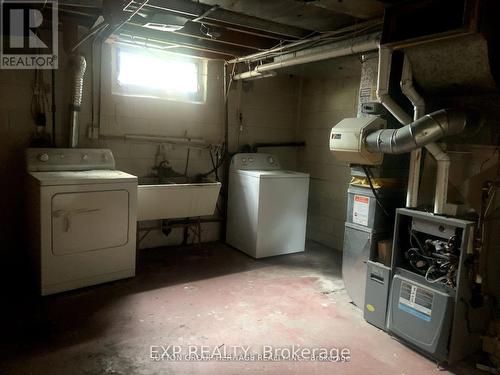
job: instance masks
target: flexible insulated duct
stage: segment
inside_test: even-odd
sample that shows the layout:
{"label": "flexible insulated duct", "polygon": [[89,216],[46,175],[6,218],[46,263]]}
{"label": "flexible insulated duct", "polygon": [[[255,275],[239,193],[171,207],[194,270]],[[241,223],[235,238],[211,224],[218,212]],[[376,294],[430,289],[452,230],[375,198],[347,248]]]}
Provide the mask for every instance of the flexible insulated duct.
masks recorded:
{"label": "flexible insulated duct", "polygon": [[79,138],[79,121],[78,119],[82,100],[83,90],[83,80],[86,68],[86,60],[82,55],[78,55],[73,57],[74,70],[73,77],[73,83],[70,107],[70,135],[69,146],[73,148],[77,147]]}
{"label": "flexible insulated duct", "polygon": [[407,153],[436,141],[446,136],[455,135],[461,133],[465,129],[467,122],[467,115],[464,111],[452,109],[443,109],[427,115],[399,129],[384,129],[376,131],[368,135],[365,141],[368,152],[378,152],[390,154],[398,154]]}

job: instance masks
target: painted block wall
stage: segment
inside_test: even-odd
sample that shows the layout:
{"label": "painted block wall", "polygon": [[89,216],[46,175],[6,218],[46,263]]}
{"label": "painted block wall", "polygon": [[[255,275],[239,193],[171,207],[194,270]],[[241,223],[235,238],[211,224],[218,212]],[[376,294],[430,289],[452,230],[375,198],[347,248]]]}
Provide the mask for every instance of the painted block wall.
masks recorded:
{"label": "painted block wall", "polygon": [[[259,143],[294,142],[296,138],[300,93],[300,77],[283,74],[275,77],[249,81],[239,81],[233,82],[229,95],[228,118],[230,151],[234,153],[240,150],[244,146]],[[257,151],[277,155],[284,169],[297,169],[297,150],[293,148],[266,148]]]}
{"label": "painted block wall", "polygon": [[[201,138],[210,144],[219,144],[223,142],[222,61],[208,61],[206,69],[206,101],[202,103],[192,103],[152,98],[114,95],[111,88],[113,55],[114,51],[112,44],[104,44],[102,54],[101,106],[99,140],[88,139],[86,133],[92,117],[89,106],[85,106],[87,124],[82,121],[80,146],[85,147],[105,147],[111,149],[116,159],[116,168],[140,177],[150,175],[153,171],[152,169],[164,156],[156,157],[160,146],[159,142],[148,142],[126,139],[125,135],[148,135],[152,136]],[[208,150],[190,149],[187,173],[190,177],[211,170],[212,166]],[[141,243],[141,248],[180,244],[183,236],[182,229],[174,229],[168,237],[156,230],[151,232]],[[188,148],[182,145],[170,145],[164,145],[165,158],[176,172],[184,173],[186,167]],[[202,241],[216,241],[219,236],[219,223],[207,223],[202,225]],[[86,97],[91,97],[90,84],[86,84]],[[145,222],[140,225],[152,226],[156,222]]]}
{"label": "painted block wall", "polygon": [[[111,64],[109,44],[103,47],[103,78],[101,88],[101,137],[97,140],[87,139],[87,129],[92,123],[91,77],[90,48],[84,48],[83,53],[88,62],[84,83],[82,106],[80,114],[80,147],[97,147],[110,148],[115,156],[118,169],[140,176],[148,175],[154,165],[158,144],[125,140],[124,134],[143,134],[176,137],[186,136],[205,139],[211,143],[221,143],[223,138],[222,61],[209,61],[207,69],[207,102],[203,104],[186,103],[147,98],[120,97],[111,94],[110,84]],[[23,236],[23,190],[18,188],[23,185],[25,168],[24,161],[24,152],[35,129],[30,113],[33,71],[12,71],[0,70],[0,159],[1,195],[0,226],[3,240],[0,254],[23,262],[19,241]],[[296,109],[298,79],[285,76],[270,80],[264,80],[241,88],[241,95],[235,97],[236,89],[230,92],[230,117],[232,142],[236,142],[236,97],[241,104],[237,109],[243,113],[244,126],[240,141],[246,143],[271,141],[280,142],[294,140],[296,121],[295,113]],[[67,147],[68,129],[68,110],[71,76],[67,63],[69,59],[61,48],[59,55],[60,69],[56,71],[57,147]],[[194,174],[211,170],[211,162],[207,151],[191,150],[188,174]],[[174,169],[180,172],[184,172],[187,149],[181,146],[167,146],[167,157]],[[145,241],[144,246],[149,247],[180,243],[182,235],[181,231],[176,231],[167,238],[155,232]],[[218,223],[203,225],[203,241],[218,240],[219,232]],[[50,106],[50,71],[45,71],[44,76],[47,86]],[[291,152],[289,167],[294,167],[296,162],[295,152]],[[59,42],[62,48],[63,37],[61,33]],[[279,154],[284,150],[268,150]],[[48,122],[50,131],[51,119],[49,115]]]}
{"label": "painted block wall", "polygon": [[350,179],[350,170],[346,163],[338,160],[332,155],[329,149],[329,139],[331,128],[342,119],[348,117],[356,117],[358,92],[360,80],[360,69],[350,69],[346,71],[331,69],[327,75],[319,77],[306,77],[302,80],[300,111],[297,139],[306,141],[306,147],[298,151],[298,170],[311,174],[308,215],[307,237],[336,250],[342,250],[344,227],[347,199],[347,190]]}

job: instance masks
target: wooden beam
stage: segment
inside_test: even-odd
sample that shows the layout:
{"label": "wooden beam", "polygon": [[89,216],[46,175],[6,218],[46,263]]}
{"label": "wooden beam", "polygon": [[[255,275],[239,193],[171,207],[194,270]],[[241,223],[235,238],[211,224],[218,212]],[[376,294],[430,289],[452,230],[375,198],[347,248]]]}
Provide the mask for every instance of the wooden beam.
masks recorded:
{"label": "wooden beam", "polygon": [[206,40],[193,36],[180,35],[173,32],[166,32],[145,28],[138,25],[127,23],[118,31],[118,34],[128,34],[156,40],[178,45],[187,48],[202,49],[214,53],[221,53],[232,56],[241,56],[253,52],[254,49],[240,47],[226,44],[213,40]]}
{"label": "wooden beam", "polygon": [[201,32],[201,24],[194,22],[187,22],[184,28],[176,32],[176,34],[194,37],[206,40],[209,40],[230,45],[257,50],[267,49],[276,45],[276,41],[264,37],[241,33],[221,27],[213,26],[208,25],[221,33],[220,37],[213,39]]}
{"label": "wooden beam", "polygon": [[317,0],[306,3],[309,6],[313,6],[348,15],[356,18],[367,19],[382,17],[384,12],[384,6],[381,2],[373,0],[340,1],[338,0]]}

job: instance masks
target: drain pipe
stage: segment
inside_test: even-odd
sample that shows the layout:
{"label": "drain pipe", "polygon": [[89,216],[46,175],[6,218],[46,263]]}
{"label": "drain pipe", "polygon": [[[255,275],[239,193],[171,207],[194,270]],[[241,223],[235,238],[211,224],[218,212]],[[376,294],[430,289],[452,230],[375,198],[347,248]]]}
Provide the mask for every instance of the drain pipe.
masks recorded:
{"label": "drain pipe", "polygon": [[[414,108],[414,121],[415,121],[422,117],[425,113],[425,102],[422,96],[418,93],[413,84],[413,76],[411,64],[406,54],[405,53],[402,74],[400,85],[403,93],[410,101]],[[406,207],[410,207],[412,208],[417,207],[418,203],[419,184],[420,176],[420,169],[422,154],[422,149],[418,148],[411,152],[409,169],[408,184],[406,203]]]}
{"label": "drain pipe", "polygon": [[81,106],[83,90],[83,78],[85,73],[86,67],[86,62],[85,58],[81,55],[77,55],[73,57],[74,69],[72,96],[70,107],[70,132],[69,147],[76,148],[78,144],[79,138],[79,114]]}

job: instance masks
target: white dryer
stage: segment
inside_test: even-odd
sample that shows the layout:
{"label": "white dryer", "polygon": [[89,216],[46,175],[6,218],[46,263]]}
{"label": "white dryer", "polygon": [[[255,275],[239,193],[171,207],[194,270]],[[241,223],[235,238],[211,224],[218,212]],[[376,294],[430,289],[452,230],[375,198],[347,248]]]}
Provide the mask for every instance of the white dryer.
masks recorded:
{"label": "white dryer", "polygon": [[30,250],[32,254],[41,295],[46,295],[133,276],[135,275],[136,237],[137,177],[120,171],[115,170],[115,163],[111,150],[99,149],[27,149],[28,186],[28,204],[30,224],[27,232],[31,239]]}
{"label": "white dryer", "polygon": [[304,251],[306,230],[309,183],[309,175],[304,173],[282,170],[279,162],[275,156],[269,154],[251,153],[235,154],[231,161],[229,179],[227,228],[226,239],[227,243],[255,258],[259,258]]}

